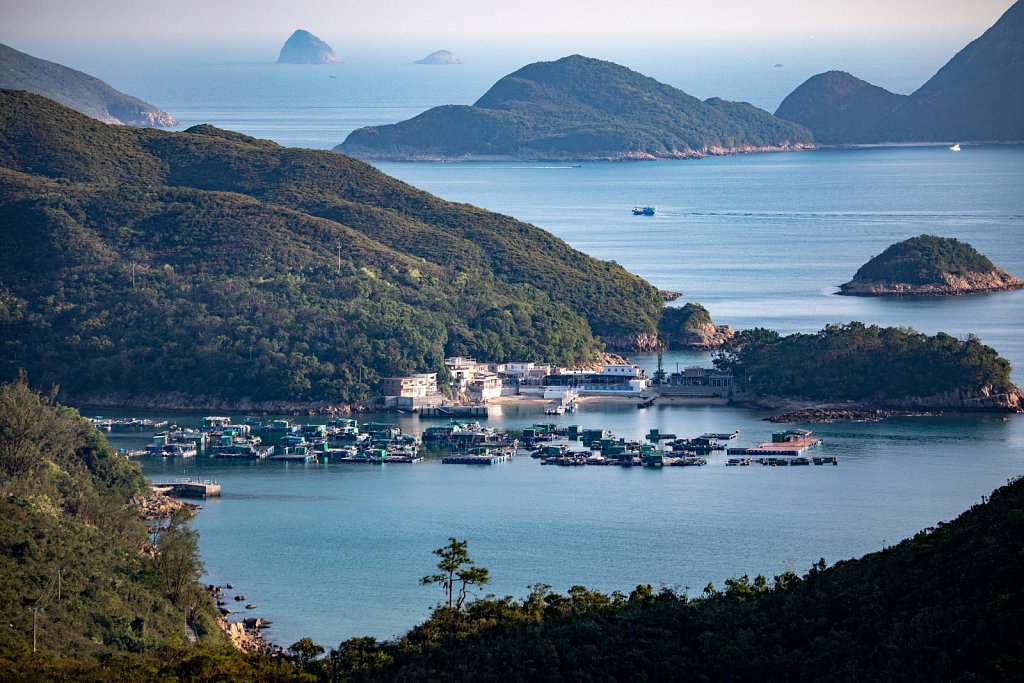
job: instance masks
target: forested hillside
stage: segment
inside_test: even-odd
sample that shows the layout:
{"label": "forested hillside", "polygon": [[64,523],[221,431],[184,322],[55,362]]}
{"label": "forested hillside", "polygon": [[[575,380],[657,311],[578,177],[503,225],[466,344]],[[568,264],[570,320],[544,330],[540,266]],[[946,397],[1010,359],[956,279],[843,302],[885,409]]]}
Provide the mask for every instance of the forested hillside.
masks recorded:
{"label": "forested hillside", "polygon": [[0,94],[0,316],[5,328],[0,357],[4,377],[24,368],[40,383],[57,383],[71,397],[113,393],[138,396],[171,391],[236,398],[355,402],[370,396],[380,376],[441,369],[444,355],[473,354],[489,360],[529,359],[568,363],[592,358],[603,336],[626,340],[654,332],[663,306],[656,289],[614,264],[587,257],[541,229],[469,206],[449,203],[390,178],[363,163],[335,153],[293,149],[203,125],[180,134],[106,126],[37,96],[4,90]]}

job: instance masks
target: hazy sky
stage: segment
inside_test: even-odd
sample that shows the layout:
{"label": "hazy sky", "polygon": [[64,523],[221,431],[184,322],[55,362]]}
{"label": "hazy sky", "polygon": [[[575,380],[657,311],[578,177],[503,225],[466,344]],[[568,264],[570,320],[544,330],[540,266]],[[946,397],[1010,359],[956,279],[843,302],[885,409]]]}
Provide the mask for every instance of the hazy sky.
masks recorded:
{"label": "hazy sky", "polygon": [[519,0],[513,2],[490,0],[173,0],[167,3],[138,0],[0,0],[0,37],[12,41],[19,36],[34,40],[44,36],[101,39],[122,35],[187,36],[197,40],[249,36],[286,37],[292,29],[302,27],[329,40],[363,42],[409,37],[521,40],[530,38],[624,37],[684,41],[752,35],[859,36],[903,34],[919,38],[934,34],[976,36],[1013,4],[1010,0]]}

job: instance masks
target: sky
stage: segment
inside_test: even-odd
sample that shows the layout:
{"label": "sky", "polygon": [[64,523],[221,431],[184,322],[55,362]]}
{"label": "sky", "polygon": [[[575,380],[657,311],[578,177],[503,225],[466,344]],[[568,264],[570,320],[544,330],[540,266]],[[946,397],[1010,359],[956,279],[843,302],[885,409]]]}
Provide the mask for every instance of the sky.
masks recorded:
{"label": "sky", "polygon": [[784,36],[825,38],[901,34],[909,37],[978,35],[1013,3],[1009,0],[617,0],[327,0],[175,0],[169,3],[115,0],[0,0],[0,38],[101,40],[142,37],[177,37],[202,42],[257,37],[277,37],[281,43],[294,28],[304,28],[326,39],[344,43],[430,38],[435,40],[508,41],[592,38],[609,39],[696,41],[712,39]]}

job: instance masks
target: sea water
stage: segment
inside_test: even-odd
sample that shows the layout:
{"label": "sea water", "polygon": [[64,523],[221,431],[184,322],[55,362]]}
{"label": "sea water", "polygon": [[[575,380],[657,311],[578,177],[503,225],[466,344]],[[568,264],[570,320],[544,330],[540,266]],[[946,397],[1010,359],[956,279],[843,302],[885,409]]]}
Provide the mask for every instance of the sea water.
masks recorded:
{"label": "sea water", "polygon": [[[802,571],[822,556],[831,562],[873,552],[962,511],[1024,469],[1024,419],[975,415],[811,426],[825,440],[817,452],[839,458],[839,467],[727,467],[719,454],[703,468],[636,469],[543,467],[527,457],[487,467],[442,465],[436,456],[412,465],[291,464],[193,459],[144,461],[149,477],[202,476],[223,483],[224,497],[204,502],[196,521],[209,583],[233,583],[275,623],[268,635],[284,646],[306,635],[330,646],[355,635],[395,636],[422,620],[442,595],[417,581],[433,571],[433,550],[453,536],[467,539],[472,558],[492,571],[491,593],[521,596],[537,581],[563,591],[577,583],[609,592],[648,583],[694,593],[734,575]],[[469,202],[534,223],[597,258],[614,260],[655,284],[708,307],[717,323],[801,333],[852,320],[980,337],[1014,363],[1014,381],[1024,385],[1024,292],[935,299],[840,297],[834,292],[863,262],[899,239],[923,233],[963,238],[1016,275],[1024,272],[1024,148],[967,145],[957,154],[940,145],[752,155],[694,161],[620,164],[378,164],[385,172],[451,200]],[[185,126],[205,121],[290,145],[330,148],[356,127],[402,120],[441,103],[471,103],[513,65],[442,67],[352,63],[335,68],[196,63],[92,71],[172,112]],[[609,428],[621,436],[640,438],[652,427],[683,436],[740,429],[744,446],[766,440],[773,427],[756,411],[722,407],[657,406],[642,411],[630,404],[584,407],[557,422]],[[724,79],[731,91],[689,87],[668,68],[648,72],[703,97],[721,95],[771,108],[805,76],[828,67],[807,64],[806,74],[748,69]],[[487,424],[513,429],[548,420],[538,406],[504,406]],[[909,91],[936,69],[940,62],[893,71]],[[667,369],[711,361],[709,353],[666,353]],[[413,417],[379,416],[415,432],[434,422]],[[147,437],[114,435],[115,446],[138,446]],[[654,217],[632,217],[633,205],[656,206]],[[650,369],[656,360],[648,353],[634,358]]]}

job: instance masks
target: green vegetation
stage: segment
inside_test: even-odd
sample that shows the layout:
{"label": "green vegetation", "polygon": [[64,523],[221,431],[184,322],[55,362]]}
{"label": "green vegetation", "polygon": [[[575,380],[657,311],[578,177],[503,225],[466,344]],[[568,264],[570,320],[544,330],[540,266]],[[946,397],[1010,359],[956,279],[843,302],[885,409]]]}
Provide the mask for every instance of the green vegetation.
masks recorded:
{"label": "green vegetation", "polygon": [[[445,592],[448,609],[461,610],[466,600],[469,587],[486,585],[489,581],[489,569],[477,567],[468,555],[468,542],[451,537],[448,544],[432,552],[440,558],[437,567],[440,573],[423,577],[420,582],[424,585],[440,584]],[[460,587],[456,593],[456,584]]]}
{"label": "green vegetation", "polygon": [[0,235],[0,377],[13,377],[22,368],[40,383],[57,383],[69,396],[148,395],[173,391],[231,399],[360,401],[370,396],[381,376],[442,369],[445,355],[473,355],[498,361],[516,358],[567,363],[593,358],[602,337],[624,339],[654,331],[663,306],[656,289],[618,266],[586,256],[538,228],[470,206],[445,202],[386,176],[366,164],[334,153],[292,149],[203,125],[179,134],[105,126],[36,96],[0,90],[0,216],[7,227]]}
{"label": "green vegetation", "polygon": [[906,283],[915,285],[944,284],[943,275],[963,276],[974,273],[992,273],[997,269],[991,261],[968,244],[955,239],[926,235],[922,235],[893,244],[880,254],[874,257],[859,269],[853,278],[853,282]]}
{"label": "green vegetation", "polygon": [[56,63],[36,58],[0,43],[0,88],[23,90],[50,98],[91,117],[108,122],[136,126],[173,126],[177,123],[171,116],[152,105],[118,91],[103,81],[81,72]]}
{"label": "green vegetation", "polygon": [[750,105],[712,98],[704,102],[670,86],[613,63],[575,55],[552,62],[533,63],[501,79],[472,106],[441,106],[397,124],[355,130],[336,150],[368,159],[486,156],[561,159],[671,157],[687,157],[753,147],[780,147],[811,143],[810,133],[804,128],[779,119]]}
{"label": "green vegetation", "polygon": [[921,141],[995,141],[1018,142],[1024,139],[1024,121],[1019,104],[1024,97],[1024,3],[1015,2],[991,28],[959,52],[919,89],[910,95],[896,94],[837,70],[812,76],[786,97],[775,113],[777,117],[803,125],[812,131],[816,142],[824,144],[846,144]]}
{"label": "green vegetation", "polygon": [[852,322],[827,326],[818,333],[781,336],[776,332],[760,328],[741,331],[721,349],[715,360],[715,365],[746,381],[747,388],[756,393],[826,400],[868,400],[881,403],[919,398],[926,399],[942,394],[977,396],[986,392],[1011,392],[1016,389],[1010,380],[1010,363],[972,335],[964,342],[944,333],[928,336],[906,328],[883,328]]}

